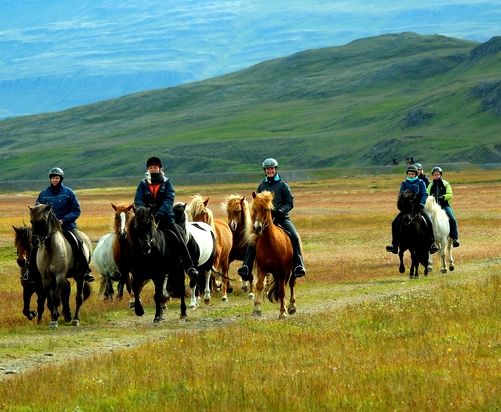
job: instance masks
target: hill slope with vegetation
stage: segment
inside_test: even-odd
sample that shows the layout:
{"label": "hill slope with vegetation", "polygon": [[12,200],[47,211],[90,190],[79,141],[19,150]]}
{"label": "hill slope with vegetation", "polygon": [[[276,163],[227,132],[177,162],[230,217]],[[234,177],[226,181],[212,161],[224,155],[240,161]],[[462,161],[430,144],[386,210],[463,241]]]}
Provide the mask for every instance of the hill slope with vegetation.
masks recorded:
{"label": "hill slope with vegetation", "polygon": [[454,162],[493,163],[501,161],[501,141],[499,133],[501,120],[501,37],[496,37],[483,44],[436,35],[423,36],[412,33],[401,33],[361,39],[343,46],[304,51],[287,57],[264,62],[248,69],[197,83],[139,93],[55,113],[8,119],[0,122],[0,170],[6,179],[44,179],[48,169],[54,165],[71,170],[73,176],[81,178],[136,176],[144,171],[144,159],[153,154],[162,158],[169,173],[203,173],[256,171],[264,157],[277,157],[284,169],[317,169],[339,167],[390,165],[394,159],[401,161],[408,156],[425,163]]}

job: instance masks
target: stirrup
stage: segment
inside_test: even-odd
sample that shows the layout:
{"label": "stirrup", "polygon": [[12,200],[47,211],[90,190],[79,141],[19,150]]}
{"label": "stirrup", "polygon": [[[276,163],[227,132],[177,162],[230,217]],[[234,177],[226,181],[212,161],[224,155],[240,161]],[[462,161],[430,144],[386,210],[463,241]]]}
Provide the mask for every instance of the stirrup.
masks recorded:
{"label": "stirrup", "polygon": [[93,275],[89,272],[86,272],[83,277],[84,281],[88,282],[89,283],[93,282],[95,279]]}
{"label": "stirrup", "polygon": [[20,279],[23,281],[27,281],[29,280],[28,275],[29,277],[29,271],[27,268],[24,273],[20,276]]}
{"label": "stirrup", "polygon": [[296,278],[305,276],[306,275],[306,271],[304,267],[300,265],[298,265],[294,270],[294,274]]}

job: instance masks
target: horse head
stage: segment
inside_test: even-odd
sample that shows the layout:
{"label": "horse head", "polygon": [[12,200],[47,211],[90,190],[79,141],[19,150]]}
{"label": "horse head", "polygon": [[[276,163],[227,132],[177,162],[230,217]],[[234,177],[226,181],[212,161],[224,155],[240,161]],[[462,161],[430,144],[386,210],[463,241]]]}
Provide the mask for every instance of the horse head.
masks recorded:
{"label": "horse head", "polygon": [[187,204],[182,202],[179,202],[173,206],[172,209],[173,210],[175,223],[181,227],[185,232],[186,233],[188,233],[187,228],[188,220],[188,216],[186,210]]}
{"label": "horse head", "polygon": [[32,227],[32,246],[38,248],[50,237],[58,231],[62,231],[62,227],[58,219],[52,211],[52,204],[40,204],[33,207],[28,206],[30,210],[30,220]]}
{"label": "horse head", "polygon": [[154,217],[155,209],[141,206],[134,208],[135,216],[131,219],[128,233],[130,239],[134,245],[135,240],[139,241],[139,246],[142,253],[146,255],[151,253],[154,242],[154,235],[156,230],[156,225]]}
{"label": "horse head", "polygon": [[32,230],[29,226],[24,226],[18,227],[12,226],[15,232],[15,244],[17,256],[17,263],[20,268],[25,268],[31,252]]}
{"label": "horse head", "polygon": [[210,209],[207,208],[210,198],[203,200],[201,195],[198,194],[191,197],[192,201],[189,203],[188,208],[190,214],[193,221],[200,222],[209,223],[211,213]]}
{"label": "horse head", "polygon": [[227,213],[228,219],[228,224],[232,232],[236,232],[239,228],[244,228],[250,226],[250,221],[249,206],[245,196],[236,194],[234,195],[230,195],[222,205],[222,209]]}
{"label": "horse head", "polygon": [[264,191],[256,195],[256,191],[252,193],[253,200],[251,204],[251,218],[253,223],[252,228],[255,235],[261,235],[264,230],[273,222],[272,219],[271,210],[274,208],[273,205],[274,192]]}
{"label": "horse head", "polygon": [[125,239],[127,236],[127,225],[131,218],[133,214],[133,210],[134,204],[126,204],[122,203],[117,205],[111,203],[112,208],[115,210],[114,225],[115,234],[121,239]]}

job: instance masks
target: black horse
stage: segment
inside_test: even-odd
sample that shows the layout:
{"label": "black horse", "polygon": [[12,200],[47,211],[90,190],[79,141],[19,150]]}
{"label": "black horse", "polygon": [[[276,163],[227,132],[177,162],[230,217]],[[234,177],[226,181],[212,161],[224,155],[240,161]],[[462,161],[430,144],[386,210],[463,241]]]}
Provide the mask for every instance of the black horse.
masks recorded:
{"label": "black horse", "polygon": [[420,263],[424,268],[424,276],[428,274],[427,266],[429,257],[429,239],[427,235],[426,224],[420,212],[420,206],[414,194],[407,190],[398,196],[397,207],[402,213],[401,218],[397,225],[400,242],[399,253],[400,262],[399,269],[400,274],[405,272],[405,267],[403,261],[403,255],[406,250],[409,250],[411,257],[411,265],[409,275],[409,279],[419,278],[418,269]]}
{"label": "black horse", "polygon": [[[164,320],[163,313],[163,306],[166,296],[166,292],[172,297],[181,299],[181,319],[187,318],[184,281],[185,276],[179,252],[178,241],[174,238],[175,234],[167,234],[157,228],[154,217],[154,209],[140,206],[134,209],[135,215],[131,218],[128,228],[128,235],[130,246],[130,258],[132,270],[132,289],[135,300],[134,310],[137,316],[142,316],[144,312],[140,297],[143,286],[148,280],[152,280],[155,286],[154,298],[156,307],[154,322],[158,323]],[[167,284],[164,290],[164,283],[167,276]]]}

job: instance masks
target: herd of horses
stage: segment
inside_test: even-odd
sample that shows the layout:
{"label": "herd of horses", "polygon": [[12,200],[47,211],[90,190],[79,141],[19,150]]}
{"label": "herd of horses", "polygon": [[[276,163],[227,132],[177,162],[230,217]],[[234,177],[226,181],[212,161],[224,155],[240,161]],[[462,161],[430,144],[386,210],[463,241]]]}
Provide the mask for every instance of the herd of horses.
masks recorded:
{"label": "herd of horses", "polygon": [[[113,285],[117,281],[117,298],[122,298],[124,286],[130,295],[129,307],[134,309],[136,315],[143,316],[144,310],[140,296],[145,284],[150,281],[154,283],[155,322],[161,322],[167,302],[172,298],[180,298],[181,319],[187,319],[186,297],[190,297],[189,308],[196,308],[202,300],[207,304],[211,301],[211,291],[222,291],[222,300],[226,301],[233,288],[228,266],[234,261],[243,261],[249,242],[255,244],[257,257],[249,283],[242,281],[242,288],[254,302],[253,315],[260,316],[264,295],[271,303],[279,302],[280,320],[296,312],[295,286],[296,280],[293,274],[293,251],[289,236],[272,221],[273,192],[253,193],[251,201],[238,194],[228,196],[222,206],[228,220],[215,219],[208,206],[209,200],[195,194],[189,204],[177,203],[173,208],[175,219],[199,274],[197,279],[191,280],[187,294],[186,280],[176,234],[158,229],[153,209],[125,204],[111,204],[114,211],[113,231],[103,236],[93,252],[89,238],[81,232],[84,250],[102,276],[100,292],[109,300],[115,293]],[[22,275],[27,268],[32,249],[36,246],[36,271],[30,271],[29,281],[23,281],[23,314],[30,320],[36,317],[40,324],[46,301],[51,317],[49,328],[57,328],[61,309],[65,321],[78,327],[81,305],[90,295],[90,286],[84,279],[84,268],[74,265],[72,250],[50,205],[30,207],[30,226],[14,227],[17,261]],[[418,267],[423,265],[425,276],[433,269],[424,220],[414,194],[407,191],[398,196],[397,206],[403,213],[399,225],[399,272],[405,273],[403,258],[405,251],[409,251],[411,256],[410,279],[419,278]],[[427,200],[425,208],[432,219],[436,241],[440,248],[441,273],[454,270],[448,217],[431,195]],[[71,291],[70,277],[76,284],[76,310],[72,318],[69,302]],[[30,302],[33,294],[37,294],[37,310],[30,310]],[[286,305],[286,287],[288,283],[290,290],[289,305]],[[253,271],[258,281],[253,282]]]}
{"label": "herd of horses", "polygon": [[[292,269],[292,246],[287,234],[272,222],[273,192],[264,192],[257,194],[253,191],[251,203],[242,195],[235,194],[227,197],[221,208],[227,213],[227,220],[215,219],[208,206],[209,200],[195,194],[189,204],[177,203],[173,208],[175,219],[184,238],[178,240],[175,233],[157,228],[154,210],[147,207],[135,207],[131,204],[111,204],[114,211],[113,231],[101,237],[93,252],[89,237],[81,232],[84,250],[102,276],[100,292],[109,300],[115,295],[114,282],[117,282],[117,297],[122,299],[125,287],[130,297],[129,305],[139,317],[145,313],[140,297],[144,286],[149,281],[154,283],[155,322],[161,322],[167,302],[172,298],[180,298],[180,319],[187,319],[186,297],[191,297],[189,307],[196,308],[202,300],[207,304],[211,301],[211,291],[222,291],[222,300],[226,301],[233,288],[229,274],[229,264],[236,260],[243,260],[249,242],[253,242],[258,250],[254,270],[258,279],[254,286],[252,274],[250,282],[242,282],[242,288],[254,302],[254,315],[261,315],[261,305],[264,294],[272,302],[280,302],[280,320],[296,312],[294,287],[296,282]],[[30,208],[30,226],[14,227],[18,263],[22,275],[28,267],[33,248],[37,248],[36,265],[30,265],[29,281],[22,281],[24,306],[23,313],[30,320],[36,317],[40,324],[46,303],[51,315],[49,328],[57,328],[61,309],[65,320],[75,326],[79,326],[81,305],[90,295],[91,288],[84,278],[84,269],[74,264],[72,249],[50,205],[38,205]],[[190,281],[188,289],[179,247],[179,241],[185,242],[199,274],[198,278]],[[76,285],[76,309],[73,318],[70,311],[71,277]],[[30,310],[30,304],[32,295],[37,294],[37,310]],[[286,309],[285,292],[287,282],[291,292],[289,305]]]}

